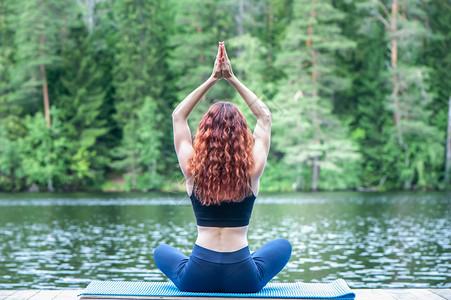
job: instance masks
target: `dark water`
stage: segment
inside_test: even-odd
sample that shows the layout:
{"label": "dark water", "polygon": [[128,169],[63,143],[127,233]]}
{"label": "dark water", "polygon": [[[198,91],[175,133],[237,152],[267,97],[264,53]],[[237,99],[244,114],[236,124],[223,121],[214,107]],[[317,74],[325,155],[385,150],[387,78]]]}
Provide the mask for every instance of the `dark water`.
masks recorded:
{"label": "dark water", "polygon": [[[278,237],[285,237],[293,244],[293,252],[289,265],[273,280],[284,282],[303,281],[324,282],[343,277],[352,288],[451,288],[451,228],[450,223],[451,193],[348,193],[322,193],[260,194],[255,205],[248,235],[251,251]],[[142,280],[163,281],[167,280],[154,265],[152,251],[162,242],[178,247],[188,256],[196,237],[196,227],[193,213],[186,193],[182,194],[82,194],[75,194],[0,194],[0,289],[29,288],[83,288],[92,280]]]}

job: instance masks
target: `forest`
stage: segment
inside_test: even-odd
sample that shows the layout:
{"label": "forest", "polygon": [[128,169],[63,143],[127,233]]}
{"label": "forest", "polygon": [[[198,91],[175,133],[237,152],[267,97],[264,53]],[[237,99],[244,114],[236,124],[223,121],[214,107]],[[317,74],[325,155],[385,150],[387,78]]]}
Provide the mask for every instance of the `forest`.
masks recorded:
{"label": "forest", "polygon": [[[451,1],[445,0],[144,0],[0,0],[0,191],[175,191],[184,189],[184,179],[179,167],[173,144],[171,112],[180,102],[211,75],[219,41],[224,41],[236,76],[268,106],[272,114],[271,150],[260,184],[262,191],[366,190],[429,190],[450,188],[451,76]],[[221,80],[205,95],[188,119],[193,137],[202,116],[214,101],[229,101],[237,105],[253,131],[256,121],[249,108],[226,80]]]}

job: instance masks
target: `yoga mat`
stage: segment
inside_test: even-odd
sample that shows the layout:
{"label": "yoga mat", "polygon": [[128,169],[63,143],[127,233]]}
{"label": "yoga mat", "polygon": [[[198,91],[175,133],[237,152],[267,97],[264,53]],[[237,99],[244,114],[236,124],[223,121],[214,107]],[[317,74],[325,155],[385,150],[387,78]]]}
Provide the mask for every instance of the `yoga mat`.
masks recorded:
{"label": "yoga mat", "polygon": [[290,283],[268,283],[260,292],[254,293],[225,293],[213,292],[185,292],[178,290],[176,286],[170,282],[138,282],[116,281],[92,281],[80,295],[134,296],[166,296],[181,297],[185,296],[194,297],[229,297],[252,298],[295,298],[318,299],[354,299],[355,295],[351,290],[343,279],[338,279],[329,283],[304,283],[300,282]]}

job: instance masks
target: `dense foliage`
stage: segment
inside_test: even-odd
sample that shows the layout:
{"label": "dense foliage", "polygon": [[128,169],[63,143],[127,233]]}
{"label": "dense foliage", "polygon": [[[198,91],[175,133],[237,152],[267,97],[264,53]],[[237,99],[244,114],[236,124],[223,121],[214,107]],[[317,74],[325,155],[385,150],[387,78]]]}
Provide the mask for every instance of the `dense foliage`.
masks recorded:
{"label": "dense foliage", "polygon": [[[268,105],[273,115],[272,147],[261,183],[262,190],[411,189],[445,189],[446,140],[448,121],[448,100],[451,96],[451,6],[450,1],[406,0],[237,0],[145,0],[0,0],[0,191],[43,190],[122,190],[183,189],[183,180],[173,146],[171,113],[174,107],[210,75],[219,40],[225,40],[235,74]],[[223,100],[235,102],[247,119],[251,129],[256,123],[251,111],[227,82],[219,81],[194,110],[188,121],[193,135],[202,116],[214,101]]]}

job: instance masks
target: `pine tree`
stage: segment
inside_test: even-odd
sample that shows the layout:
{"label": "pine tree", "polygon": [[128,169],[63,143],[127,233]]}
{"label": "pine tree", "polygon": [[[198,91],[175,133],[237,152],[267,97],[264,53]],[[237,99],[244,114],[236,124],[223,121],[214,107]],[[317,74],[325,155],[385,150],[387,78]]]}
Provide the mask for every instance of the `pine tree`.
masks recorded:
{"label": "pine tree", "polygon": [[[62,46],[62,71],[58,74],[59,84],[55,85],[59,91],[56,95],[55,103],[59,110],[59,117],[63,125],[63,131],[66,138],[72,141],[73,149],[68,149],[72,154],[73,159],[72,166],[73,171],[76,175],[71,185],[76,186],[80,181],[84,181],[87,177],[94,179],[102,176],[101,170],[109,164],[109,149],[99,140],[109,133],[108,119],[101,115],[102,110],[108,110],[106,100],[109,83],[105,80],[106,75],[100,64],[102,60],[102,52],[94,48],[99,37],[94,34],[89,34],[86,28],[80,21],[77,26],[73,26],[70,30],[67,39]],[[94,176],[91,166],[98,170]],[[84,161],[88,162],[87,166]]]}
{"label": "pine tree", "polygon": [[279,69],[274,67],[274,62],[277,54],[281,49],[281,40],[284,36],[283,34],[292,18],[293,10],[293,0],[265,0],[264,11],[264,26],[262,34],[257,36],[263,43],[267,49],[266,59],[268,63],[268,66],[265,71],[264,76],[267,82],[275,82],[280,79],[283,75]]}
{"label": "pine tree", "polygon": [[[346,137],[344,126],[332,113],[332,95],[334,91],[345,88],[348,82],[334,74],[334,51],[345,51],[353,47],[353,43],[342,36],[336,23],[345,16],[328,2],[318,2],[314,1],[295,1],[293,10],[294,14],[281,45],[282,45],[276,64],[287,76],[279,82],[279,93],[275,101],[280,105],[281,109],[273,119],[280,121],[274,124],[279,133],[274,138],[278,149],[285,154],[285,163],[295,166],[297,174],[295,186],[298,190],[305,182],[301,175],[307,173],[302,169],[306,166],[311,166],[311,180],[310,189],[315,190],[323,185],[320,181],[320,168],[334,173],[343,171],[341,166],[354,160],[358,157],[355,146]],[[324,187],[331,188],[325,181]]]}
{"label": "pine tree", "polygon": [[10,12],[10,9],[7,5],[4,0],[0,0],[0,103],[2,104],[0,107],[0,117],[6,108],[6,104],[8,91],[8,84],[10,80],[9,75],[10,70],[12,63],[12,57],[14,49],[12,46],[13,44],[13,34],[12,29],[8,25],[7,21],[7,17]]}
{"label": "pine tree", "polygon": [[[447,127],[448,117],[446,108],[451,97],[451,74],[449,71],[451,68],[451,11],[451,3],[445,2],[432,2],[428,3],[426,11],[428,15],[427,21],[433,34],[429,36],[426,41],[424,58],[430,68],[430,79],[433,98],[428,108],[432,111],[430,119],[430,123],[436,127],[442,132],[448,131]],[[448,144],[448,150],[447,157],[450,157],[451,145]],[[438,174],[442,170],[446,169],[446,163],[440,167]],[[445,179],[451,177],[451,171],[443,176]]]}
{"label": "pine tree", "polygon": [[[237,10],[236,3],[232,1],[194,0],[183,1],[174,3],[176,9],[176,13],[174,21],[175,25],[175,31],[174,35],[170,37],[170,44],[173,49],[171,52],[170,67],[173,74],[176,79],[177,100],[174,107],[191,92],[207,79],[211,74],[217,51],[219,41],[225,41],[227,46],[229,38],[236,35],[236,24],[233,18],[230,14],[230,9]],[[225,99],[233,96],[234,90],[224,81],[220,81],[205,95],[204,99],[198,105],[189,118],[190,125],[196,125],[203,115],[208,109],[214,99]],[[190,121],[192,120],[197,122],[195,124]]]}
{"label": "pine tree", "polygon": [[385,83],[387,74],[384,59],[386,49],[385,32],[376,22],[365,24],[364,31],[368,34],[362,34],[362,19],[369,16],[367,12],[358,9],[358,4],[367,0],[350,2],[345,0],[335,2],[336,7],[346,14],[346,18],[341,21],[342,33],[349,39],[355,41],[357,45],[352,52],[343,54],[337,53],[337,74],[345,78],[352,80],[352,84],[346,89],[335,93],[334,98],[340,101],[334,101],[334,111],[342,120],[348,120],[351,130],[351,138],[358,142],[362,157],[360,166],[357,172],[364,189],[382,189],[387,177],[384,171],[389,162],[382,154],[387,138],[384,129],[391,115],[386,109],[383,99],[389,90]]}
{"label": "pine tree", "polygon": [[[424,11],[417,2],[408,0],[404,1],[393,0],[390,6],[386,6],[380,1],[365,3],[361,7],[366,6],[384,27],[387,32],[389,54],[390,60],[387,64],[389,68],[391,93],[387,98],[387,109],[393,113],[393,125],[387,129],[388,139],[385,146],[385,156],[389,159],[389,163],[384,171],[387,174],[395,174],[395,178],[390,178],[399,187],[411,189],[415,182],[417,187],[426,187],[438,181],[437,175],[434,171],[440,163],[439,157],[443,157],[445,147],[438,141],[445,140],[437,129],[428,123],[432,112],[426,108],[431,101],[430,89],[428,85],[430,71],[422,61],[422,40],[429,35],[424,24],[425,17]],[[367,18],[366,23],[373,21]]]}
{"label": "pine tree", "polygon": [[51,125],[50,118],[50,101],[49,97],[47,73],[49,68],[55,68],[61,60],[57,53],[61,42],[65,35],[70,22],[74,18],[70,15],[74,12],[71,2],[52,0],[17,0],[9,2],[14,11],[11,18],[14,25],[15,33],[15,42],[17,49],[17,62],[12,74],[12,84],[15,89],[14,100],[34,104],[43,100],[43,105],[48,129]]}
{"label": "pine tree", "polygon": [[[239,79],[241,81],[252,91],[271,109],[271,102],[267,95],[272,93],[275,85],[265,80],[263,75],[266,69],[267,65],[265,58],[267,50],[259,39],[248,34],[243,34],[245,35],[231,38],[227,44],[228,54],[234,72]],[[255,118],[248,106],[236,91],[233,95],[233,101],[245,116],[248,122],[248,127],[253,127],[255,124]]]}
{"label": "pine tree", "polygon": [[158,188],[162,182],[162,177],[157,171],[157,160],[160,156],[161,139],[162,134],[157,125],[161,120],[161,116],[156,109],[156,104],[151,98],[147,97],[142,107],[137,113],[136,119],[132,119],[123,127],[123,138],[121,146],[115,148],[113,152],[115,157],[120,157],[123,159],[112,162],[117,169],[122,169],[127,170],[131,165],[133,169],[126,175],[127,189],[133,189],[146,190]]}
{"label": "pine tree", "polygon": [[[146,136],[146,140],[154,140],[158,148],[160,135],[156,127],[157,123],[147,124],[148,116],[140,118],[140,112],[145,111],[147,106],[155,108],[154,104],[165,100],[163,96],[167,69],[166,64],[165,23],[164,25],[165,10],[164,1],[158,0],[150,1],[128,0],[119,2],[115,6],[119,28],[117,33],[118,39],[115,59],[116,65],[114,73],[116,120],[122,130],[122,140],[121,145],[114,149],[112,153],[116,158],[115,167],[125,171],[130,177],[130,188],[137,188],[138,178],[144,169],[139,150],[147,142],[142,140],[143,135],[138,134],[143,130],[148,130],[153,136]],[[146,155],[146,170],[156,170],[160,152],[151,151],[152,155]],[[152,111],[154,121],[161,121],[160,111],[156,109]],[[158,182],[156,174],[152,171],[155,176],[154,186],[149,186],[154,189]]]}
{"label": "pine tree", "polygon": [[[60,61],[58,54],[61,41],[65,36],[72,20],[73,6],[71,2],[67,3],[54,0],[20,0],[7,2],[11,12],[8,22],[15,32],[14,37],[14,42],[16,49],[14,67],[10,70],[11,77],[9,87],[11,91],[8,100],[21,105],[25,111],[34,113],[43,109],[47,128],[51,128],[50,106],[48,76],[48,69],[57,68]],[[52,176],[47,176],[49,191],[54,189]],[[49,156],[54,155],[49,152]]]}
{"label": "pine tree", "polygon": [[[8,120],[1,119],[0,128],[0,190],[16,191],[21,189],[24,176],[22,167],[22,163],[20,155],[20,149],[17,136],[6,126],[15,124],[10,119]],[[15,133],[19,132],[18,128],[14,128]]]}
{"label": "pine tree", "polygon": [[22,120],[19,115],[21,111],[20,106],[10,100],[10,73],[13,66],[14,44],[14,32],[7,17],[11,14],[11,6],[3,0],[0,0],[0,190],[15,191],[21,189],[21,182],[23,178],[21,175],[21,161],[19,155],[18,138],[25,133]]}

